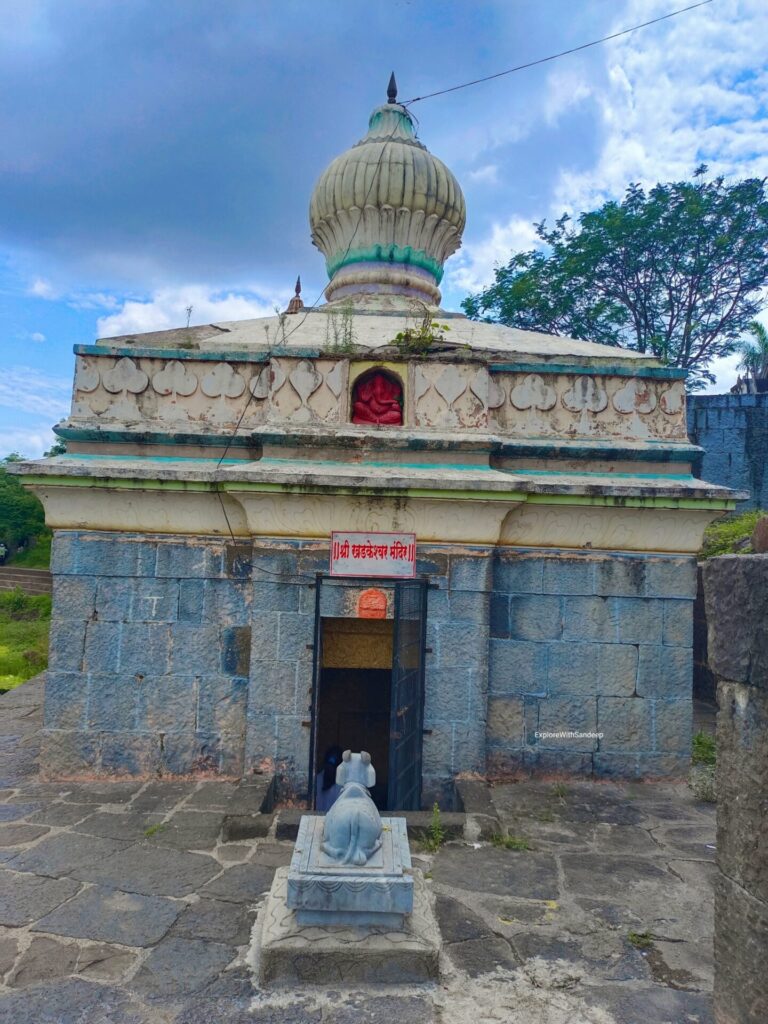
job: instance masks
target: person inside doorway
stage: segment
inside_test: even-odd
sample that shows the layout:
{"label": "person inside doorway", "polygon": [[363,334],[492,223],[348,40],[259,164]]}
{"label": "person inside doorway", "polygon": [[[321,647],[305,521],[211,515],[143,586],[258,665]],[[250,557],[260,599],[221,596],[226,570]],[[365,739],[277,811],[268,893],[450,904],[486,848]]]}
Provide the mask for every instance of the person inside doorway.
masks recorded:
{"label": "person inside doorway", "polygon": [[342,787],[336,783],[336,770],[342,759],[342,752],[341,747],[333,745],[327,749],[323,762],[323,766],[316,776],[315,809],[322,813],[326,813],[333,805],[340,794]]}

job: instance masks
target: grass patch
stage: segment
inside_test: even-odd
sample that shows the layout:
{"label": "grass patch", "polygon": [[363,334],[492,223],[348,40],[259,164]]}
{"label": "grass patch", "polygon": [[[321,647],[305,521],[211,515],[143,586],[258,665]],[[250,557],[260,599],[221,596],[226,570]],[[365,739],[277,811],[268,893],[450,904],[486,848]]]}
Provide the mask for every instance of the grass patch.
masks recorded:
{"label": "grass patch", "polygon": [[689,785],[695,797],[699,800],[709,803],[717,803],[716,780],[715,774],[716,769],[714,764],[700,764],[692,766],[689,776]]}
{"label": "grass patch", "polygon": [[423,838],[422,845],[427,852],[434,853],[442,846],[445,840],[445,831],[441,820],[439,807],[436,801],[433,805],[431,821],[427,831],[427,835]]}
{"label": "grass patch", "polygon": [[23,568],[35,568],[46,569],[50,567],[52,535],[48,534],[36,537],[24,551],[16,553],[7,561],[7,565]]}
{"label": "grass patch", "polygon": [[560,799],[564,799],[568,792],[567,786],[563,783],[559,782],[553,785],[552,789],[553,795]]}
{"label": "grass patch", "polygon": [[160,832],[164,830],[167,826],[163,823],[157,823],[147,828],[144,832],[145,837],[150,838]]}
{"label": "grass patch", "polygon": [[498,848],[515,851],[527,851],[531,849],[531,845],[527,839],[523,837],[513,836],[505,836],[500,834],[496,834],[491,837],[491,844]]}
{"label": "grass patch", "polygon": [[700,557],[705,559],[724,554],[734,554],[751,553],[752,549],[750,539],[758,520],[768,513],[760,510],[751,510],[738,515],[730,515],[711,524],[706,528]]}
{"label": "grass patch", "polygon": [[29,596],[17,589],[12,591],[0,592],[0,691],[9,691],[47,668],[51,605],[51,598],[47,595]]}
{"label": "grass patch", "polygon": [[689,785],[697,799],[711,803],[716,803],[716,782],[715,778],[716,764],[716,741],[714,736],[703,731],[698,731],[692,738],[691,770],[689,776]]}
{"label": "grass patch", "polygon": [[627,938],[629,943],[638,949],[647,949],[653,946],[653,940],[651,935],[647,932],[640,933],[633,931],[628,931]]}
{"label": "grass patch", "polygon": [[692,743],[692,764],[713,766],[716,762],[716,741],[714,736],[704,731],[699,731],[693,736]]}

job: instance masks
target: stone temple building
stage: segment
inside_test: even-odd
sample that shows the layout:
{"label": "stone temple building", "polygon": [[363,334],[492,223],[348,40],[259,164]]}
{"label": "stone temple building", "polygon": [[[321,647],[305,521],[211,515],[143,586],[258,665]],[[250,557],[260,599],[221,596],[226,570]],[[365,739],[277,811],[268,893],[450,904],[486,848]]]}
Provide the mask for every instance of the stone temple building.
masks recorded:
{"label": "stone temple building", "polygon": [[112,338],[77,346],[71,415],[56,428],[68,454],[18,466],[54,528],[54,612],[45,705],[44,765],[49,775],[276,771],[285,791],[312,796],[326,749],[335,745],[370,751],[380,779],[375,795],[380,807],[408,809],[450,792],[457,773],[552,773],[637,778],[681,775],[688,764],[691,729],[691,643],[695,558],[706,523],[734,505],[730,491],[692,478],[683,375],[633,351],[477,322],[439,308],[444,262],[459,248],[466,215],[462,190],[450,170],[418,141],[410,115],[390,91],[389,102],[373,111],[366,136],[323,171],[310,201],[311,237],[328,264],[327,304],[307,309],[298,294],[281,316]]}

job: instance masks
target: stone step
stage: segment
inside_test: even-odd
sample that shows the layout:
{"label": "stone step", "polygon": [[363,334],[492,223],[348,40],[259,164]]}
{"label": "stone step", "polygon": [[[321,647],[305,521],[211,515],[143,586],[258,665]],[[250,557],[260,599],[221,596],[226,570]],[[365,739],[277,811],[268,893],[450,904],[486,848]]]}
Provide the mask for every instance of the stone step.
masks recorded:
{"label": "stone step", "polygon": [[17,588],[31,596],[52,593],[52,575],[49,570],[17,568],[13,566],[0,566],[0,590],[12,590]]}

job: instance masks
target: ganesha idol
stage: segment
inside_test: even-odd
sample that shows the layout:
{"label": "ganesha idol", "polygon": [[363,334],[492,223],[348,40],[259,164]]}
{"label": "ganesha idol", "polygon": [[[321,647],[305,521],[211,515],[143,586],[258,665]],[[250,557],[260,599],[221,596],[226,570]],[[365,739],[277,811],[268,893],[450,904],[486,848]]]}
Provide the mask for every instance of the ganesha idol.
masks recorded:
{"label": "ganesha idol", "polygon": [[355,389],[353,397],[352,422],[356,424],[368,423],[390,425],[402,425],[402,389],[399,383],[382,373],[374,373],[360,381]]}

